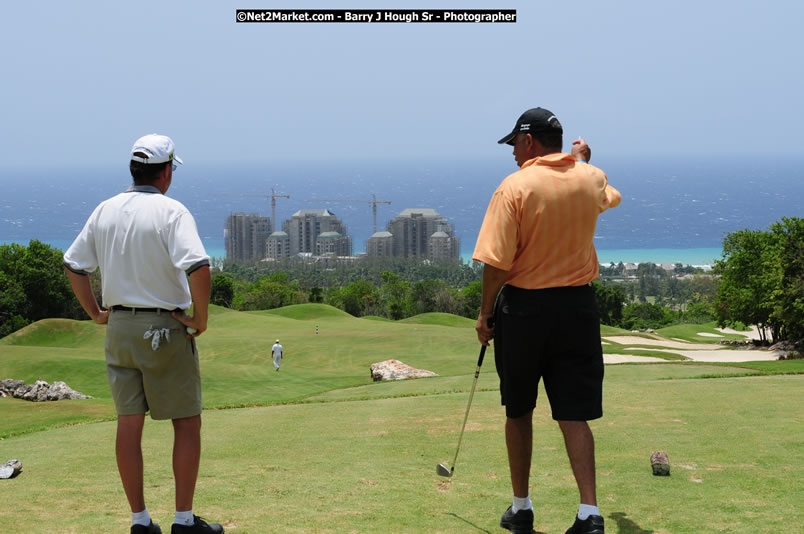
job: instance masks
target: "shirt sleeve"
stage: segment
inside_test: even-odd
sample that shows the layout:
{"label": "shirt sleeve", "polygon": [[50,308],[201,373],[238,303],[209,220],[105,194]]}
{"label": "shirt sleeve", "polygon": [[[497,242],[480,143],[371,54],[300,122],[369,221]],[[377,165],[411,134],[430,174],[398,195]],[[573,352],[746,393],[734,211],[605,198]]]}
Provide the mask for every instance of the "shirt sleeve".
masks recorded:
{"label": "shirt sleeve", "polygon": [[98,261],[95,244],[94,223],[98,211],[97,207],[85,224],[79,235],[64,254],[64,264],[69,270],[78,274],[88,274],[96,270],[98,266]]}
{"label": "shirt sleeve", "polygon": [[609,185],[607,177],[604,173],[604,182],[603,195],[600,207],[600,211],[601,213],[610,208],[618,207],[621,201],[621,194],[617,189]]}
{"label": "shirt sleeve", "polygon": [[172,262],[176,267],[189,273],[204,265],[209,265],[209,257],[206,253],[198,233],[195,221],[189,211],[184,210],[173,220],[168,238],[168,249]]}
{"label": "shirt sleeve", "polygon": [[504,181],[492,196],[481,227],[472,259],[505,271],[510,270],[515,258],[519,236],[519,228],[515,206],[511,193]]}

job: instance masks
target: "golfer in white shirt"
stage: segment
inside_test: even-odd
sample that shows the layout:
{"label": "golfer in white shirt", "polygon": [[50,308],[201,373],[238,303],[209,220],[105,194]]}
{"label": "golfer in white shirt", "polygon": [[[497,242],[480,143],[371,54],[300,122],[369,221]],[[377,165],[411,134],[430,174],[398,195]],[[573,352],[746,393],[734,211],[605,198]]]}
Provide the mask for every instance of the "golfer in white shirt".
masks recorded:
{"label": "golfer in white shirt", "polygon": [[278,339],[277,339],[272,347],[273,363],[278,372],[280,368],[280,363],[282,358],[282,354],[283,348]]}

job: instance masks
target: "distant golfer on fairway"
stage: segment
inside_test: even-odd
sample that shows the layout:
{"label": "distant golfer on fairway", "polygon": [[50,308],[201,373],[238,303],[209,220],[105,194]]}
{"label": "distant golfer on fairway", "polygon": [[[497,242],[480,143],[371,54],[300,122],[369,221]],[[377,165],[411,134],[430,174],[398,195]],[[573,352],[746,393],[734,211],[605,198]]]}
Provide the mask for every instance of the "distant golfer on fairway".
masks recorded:
{"label": "distant golfer on fairway", "polygon": [[276,339],[275,343],[272,347],[273,362],[276,371],[279,371],[280,367],[281,360],[283,356],[283,346],[279,343],[279,339]]}
{"label": "distant golfer on fairway", "polygon": [[[210,282],[209,259],[200,240],[193,217],[181,203],[165,196],[172,182],[173,172],[182,161],[174,155],[174,143],[169,137],[153,134],[138,139],[132,148],[129,167],[134,183],[128,190],[105,201],[96,207],[79,235],[63,257],[72,288],[83,308],[96,324],[107,324],[106,339],[107,372],[117,414],[116,456],[119,473],[132,513],[131,534],[161,534],[161,527],[152,521],[145,505],[141,441],[146,411],[155,419],[172,419],[174,432],[173,465],[176,511],[171,533],[223,533],[221,525],[207,523],[193,514],[193,498],[199,467],[201,443],[201,379],[195,339],[207,329]],[[87,275],[100,267],[104,310],[97,303]],[[192,303],[194,316],[184,315]]]}
{"label": "distant golfer on fairway", "polygon": [[[604,534],[604,523],[596,503],[594,439],[587,421],[602,417],[602,381],[604,372],[598,311],[591,282],[598,277],[598,262],[593,240],[598,214],[620,203],[620,193],[609,185],[603,171],[586,163],[591,152],[584,141],[576,141],[571,154],[562,153],[563,129],[557,118],[548,110],[534,107],[521,115],[511,132],[498,141],[513,146],[513,154],[520,170],[508,176],[493,194],[479,234],[473,258],[484,263],[481,308],[476,328],[479,341],[485,346],[493,337],[502,401],[507,413],[505,433],[514,496],[512,505],[503,514],[499,525],[516,533],[532,533],[534,517],[528,488],[532,451],[532,417],[540,381],[543,377],[553,416],[563,433],[566,449],[580,494],[580,506],[575,521],[566,534]],[[487,324],[493,315],[493,327]]]}

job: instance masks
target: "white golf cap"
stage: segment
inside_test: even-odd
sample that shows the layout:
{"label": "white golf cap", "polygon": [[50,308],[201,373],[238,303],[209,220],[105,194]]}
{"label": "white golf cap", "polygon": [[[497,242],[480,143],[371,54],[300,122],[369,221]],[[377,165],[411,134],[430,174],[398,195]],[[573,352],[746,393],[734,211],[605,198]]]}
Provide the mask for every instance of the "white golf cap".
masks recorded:
{"label": "white golf cap", "polygon": [[[134,144],[131,151],[131,160],[147,164],[153,164],[164,163],[170,161],[174,161],[179,164],[183,164],[183,162],[179,157],[174,155],[175,147],[173,140],[166,136],[155,134],[148,134],[138,139]],[[135,156],[137,152],[145,154],[147,157]]]}

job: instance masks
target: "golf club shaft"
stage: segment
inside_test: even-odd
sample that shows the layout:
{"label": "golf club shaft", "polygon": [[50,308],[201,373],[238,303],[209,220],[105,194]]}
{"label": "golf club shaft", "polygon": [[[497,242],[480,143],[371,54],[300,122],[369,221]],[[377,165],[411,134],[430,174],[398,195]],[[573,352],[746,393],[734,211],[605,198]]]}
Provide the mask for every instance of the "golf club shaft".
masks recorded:
{"label": "golf club shaft", "polygon": [[455,456],[452,463],[451,471],[454,471],[462,440],[472,401],[485,353],[486,349],[486,344],[481,347],[477,366],[471,390],[462,427],[460,434]]}

